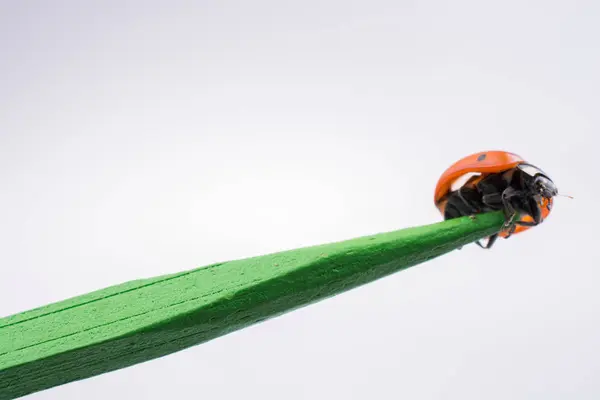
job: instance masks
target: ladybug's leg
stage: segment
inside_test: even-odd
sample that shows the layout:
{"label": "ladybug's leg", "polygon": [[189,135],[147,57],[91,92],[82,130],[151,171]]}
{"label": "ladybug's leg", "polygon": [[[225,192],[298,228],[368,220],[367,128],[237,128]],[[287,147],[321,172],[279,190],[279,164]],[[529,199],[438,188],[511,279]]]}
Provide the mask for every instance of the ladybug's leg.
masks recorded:
{"label": "ladybug's leg", "polygon": [[512,198],[521,196],[523,192],[518,191],[511,187],[509,187],[503,191],[502,196],[503,209],[505,216],[505,228],[507,228],[513,224],[514,220],[517,216],[516,210],[513,206],[511,200]]}
{"label": "ladybug's leg", "polygon": [[531,221],[516,221],[515,224],[517,225],[531,227],[538,225],[542,222],[542,213],[540,205],[536,201],[536,200],[532,198],[528,201],[529,209],[529,213],[532,217],[534,221],[530,222]]}
{"label": "ladybug's leg", "polygon": [[498,234],[495,234],[490,236],[486,245],[487,246],[483,246],[479,240],[475,242],[480,247],[484,249],[490,249],[494,244],[498,237]]}
{"label": "ladybug's leg", "polygon": [[488,194],[482,196],[482,202],[487,206],[492,208],[499,209],[501,208],[503,204],[502,198],[502,194],[503,193],[499,192],[498,193],[494,193]]}
{"label": "ladybug's leg", "polygon": [[516,222],[512,224],[509,229],[506,236],[505,235],[505,239],[508,239],[515,231],[517,226],[517,222]]}
{"label": "ladybug's leg", "polygon": [[516,221],[515,224],[516,225],[528,227],[532,227],[538,225],[538,223],[527,221]]}
{"label": "ladybug's leg", "polygon": [[518,214],[513,204],[515,198],[520,198],[524,197],[524,192],[517,190],[512,187],[508,187],[502,194],[503,209],[505,216],[505,223],[502,229],[508,229],[507,235],[504,239],[508,239],[514,232],[518,223],[523,221],[514,221],[518,218]]}
{"label": "ladybug's leg", "polygon": [[468,213],[473,214],[477,213],[480,211],[477,205],[477,192],[473,189],[464,187],[459,188],[456,193],[462,201],[464,205],[464,210],[468,209],[471,211]]}
{"label": "ladybug's leg", "polygon": [[471,193],[466,192],[461,196],[456,192],[451,194],[448,198],[444,215],[444,219],[449,219],[456,218],[473,214],[475,199],[471,198],[473,197]]}

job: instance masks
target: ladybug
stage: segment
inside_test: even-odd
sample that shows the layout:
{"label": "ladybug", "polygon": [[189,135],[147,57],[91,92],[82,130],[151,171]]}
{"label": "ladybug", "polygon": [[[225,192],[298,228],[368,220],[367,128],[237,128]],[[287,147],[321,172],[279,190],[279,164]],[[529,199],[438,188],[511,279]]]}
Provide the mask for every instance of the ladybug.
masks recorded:
{"label": "ladybug", "polygon": [[543,222],[551,212],[554,196],[558,195],[557,187],[547,174],[537,167],[527,162],[517,154],[503,151],[487,151],[469,155],[452,164],[441,176],[435,189],[434,202],[445,220],[482,213],[503,210],[505,217],[505,223],[501,231],[489,237],[485,246],[479,241],[475,241],[479,247],[490,250],[499,236],[508,239],[511,235],[520,233]]}

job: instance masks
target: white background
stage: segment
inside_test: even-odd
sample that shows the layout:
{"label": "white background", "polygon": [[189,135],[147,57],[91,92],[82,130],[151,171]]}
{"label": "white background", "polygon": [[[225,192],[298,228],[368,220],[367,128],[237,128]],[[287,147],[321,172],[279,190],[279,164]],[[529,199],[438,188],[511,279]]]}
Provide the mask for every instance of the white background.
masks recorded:
{"label": "white background", "polygon": [[441,221],[431,199],[440,173],[459,157],[486,149],[515,151],[550,174],[561,190],[576,199],[557,198],[552,215],[543,225],[508,240],[499,240],[491,252],[472,246],[325,301],[162,359],[31,395],[30,399],[325,399],[596,399],[600,397],[600,296],[597,252],[598,142],[600,86],[600,3],[592,1],[300,1],[44,1],[0,2],[0,307],[1,317],[129,280],[176,272],[208,264]]}

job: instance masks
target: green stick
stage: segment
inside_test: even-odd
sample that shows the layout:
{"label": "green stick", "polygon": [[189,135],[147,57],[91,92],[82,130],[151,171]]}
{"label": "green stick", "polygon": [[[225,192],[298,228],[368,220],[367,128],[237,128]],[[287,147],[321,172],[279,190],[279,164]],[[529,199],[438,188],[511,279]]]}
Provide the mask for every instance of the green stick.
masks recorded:
{"label": "green stick", "polygon": [[499,231],[503,222],[503,213],[489,213],[473,219],[468,217],[333,243],[211,265],[176,274],[129,282],[0,319],[0,400],[12,399],[77,380],[87,378],[170,354],[351,289],[431,259]]}

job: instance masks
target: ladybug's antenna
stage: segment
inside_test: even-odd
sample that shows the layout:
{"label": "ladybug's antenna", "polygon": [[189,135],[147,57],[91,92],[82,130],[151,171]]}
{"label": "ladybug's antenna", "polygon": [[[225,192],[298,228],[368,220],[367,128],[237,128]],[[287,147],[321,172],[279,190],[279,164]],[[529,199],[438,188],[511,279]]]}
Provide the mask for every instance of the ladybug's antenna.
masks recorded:
{"label": "ladybug's antenna", "polygon": [[557,196],[571,198],[569,199],[574,199],[574,197],[569,195],[562,194],[558,193],[560,194],[557,194]]}

